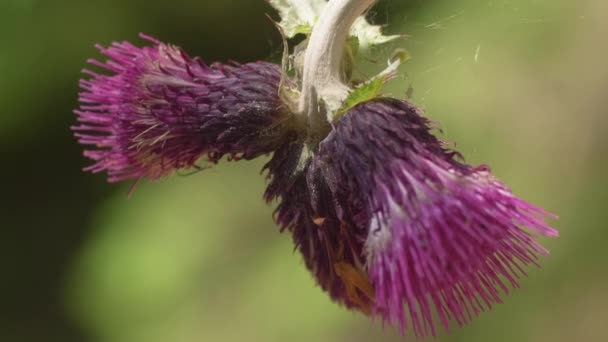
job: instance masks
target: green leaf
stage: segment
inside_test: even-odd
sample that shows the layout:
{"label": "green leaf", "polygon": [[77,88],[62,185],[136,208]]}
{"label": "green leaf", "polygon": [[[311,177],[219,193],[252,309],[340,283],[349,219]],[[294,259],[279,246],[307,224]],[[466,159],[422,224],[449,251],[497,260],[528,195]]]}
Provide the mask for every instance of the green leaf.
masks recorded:
{"label": "green leaf", "polygon": [[[312,29],[327,3],[325,0],[267,0],[279,13],[282,20],[278,23],[287,37],[291,38],[298,34],[304,34],[309,35],[312,31]],[[354,23],[351,29],[351,37],[357,37],[360,47],[364,52],[374,45],[380,45],[402,37],[402,35],[392,35],[386,36],[381,33],[381,26],[375,25],[371,25],[362,15]]]}
{"label": "green leaf", "polygon": [[387,81],[387,76],[381,77],[376,77],[362,84],[356,88],[352,91],[344,102],[342,107],[338,111],[335,116],[335,120],[340,118],[349,110],[361,103],[368,101],[377,97],[381,94],[382,89],[384,85]]}
{"label": "green leaf", "polygon": [[307,34],[309,35],[322,10],[326,4],[326,0],[267,0],[279,13],[281,20],[279,24],[287,37],[291,38],[300,33]]}
{"label": "green leaf", "polygon": [[387,36],[382,33],[381,26],[368,23],[366,19],[361,15],[354,23],[351,29],[351,36],[359,38],[358,39],[361,50],[366,51],[373,46],[384,44],[399,38],[403,37],[403,35],[389,35]]}
{"label": "green leaf", "polygon": [[306,24],[304,24],[297,26],[295,29],[295,34],[303,34],[308,36],[309,35],[312,33],[312,28],[310,25]]}
{"label": "green leaf", "polygon": [[392,79],[393,79],[400,65],[410,59],[409,53],[403,49],[397,49],[392,55],[388,62],[387,68],[374,77],[356,87],[349,95],[344,102],[341,108],[338,110],[333,118],[334,122],[336,122],[349,110],[361,103],[366,102],[378,97],[382,94],[382,90],[385,84]]}

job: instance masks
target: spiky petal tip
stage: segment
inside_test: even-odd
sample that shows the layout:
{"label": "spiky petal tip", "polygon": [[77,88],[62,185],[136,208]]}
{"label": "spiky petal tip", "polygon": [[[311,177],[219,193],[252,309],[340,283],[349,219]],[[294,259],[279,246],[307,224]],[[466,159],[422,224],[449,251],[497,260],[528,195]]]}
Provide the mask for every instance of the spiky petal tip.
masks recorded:
{"label": "spiky petal tip", "polygon": [[97,47],[109,59],[105,62],[89,60],[90,64],[105,69],[106,73],[83,70],[91,77],[81,81],[80,108],[75,111],[79,122],[73,129],[80,144],[93,146],[83,153],[95,162],[85,170],[95,172],[107,172],[109,181],[113,182],[134,178],[158,179],[180,169],[194,167],[200,158],[206,156],[209,161],[216,162],[224,155],[248,159],[271,152],[291,134],[290,115],[277,94],[282,72],[277,65],[263,62],[225,65],[219,63],[207,65],[196,58],[192,58],[179,48],[143,35],[153,45],[141,48],[127,42],[113,43],[110,48]]}
{"label": "spiky petal tip", "polygon": [[518,278],[525,274],[524,266],[534,263],[547,252],[534,238],[539,235],[557,236],[557,232],[544,222],[552,215],[514,196],[508,188],[492,176],[487,166],[474,167],[460,161],[459,154],[450,150],[431,133],[431,125],[418,108],[405,101],[381,98],[358,105],[346,113],[326,138],[319,143],[315,153],[305,152],[316,148],[306,143],[285,145],[268,164],[270,180],[266,199],[280,198],[276,221],[292,233],[297,246],[318,283],[339,303],[382,318],[385,322],[399,326],[403,332],[411,329],[417,337],[436,335],[438,324],[448,330],[451,320],[460,326],[469,323],[473,317],[501,301],[500,291],[509,293],[508,284],[517,288]]}
{"label": "spiky petal tip", "polygon": [[472,317],[500,302],[500,290],[509,293],[506,283],[517,288],[517,278],[526,274],[522,266],[533,264],[548,251],[533,239],[535,235],[557,236],[557,232],[546,224],[545,218],[552,215],[514,196],[506,186],[492,176],[487,166],[473,167],[457,160],[458,154],[450,151],[429,132],[430,125],[417,108],[406,102],[393,99],[378,99],[353,108],[321,145],[319,157],[326,160],[332,169],[332,177],[345,186],[335,194],[338,201],[353,202],[347,197],[357,193],[364,198],[368,233],[364,246],[368,274],[375,291],[375,313],[390,323],[396,323],[404,330],[411,328],[417,336],[436,335],[435,318],[448,330],[450,320],[460,325],[469,323]]}

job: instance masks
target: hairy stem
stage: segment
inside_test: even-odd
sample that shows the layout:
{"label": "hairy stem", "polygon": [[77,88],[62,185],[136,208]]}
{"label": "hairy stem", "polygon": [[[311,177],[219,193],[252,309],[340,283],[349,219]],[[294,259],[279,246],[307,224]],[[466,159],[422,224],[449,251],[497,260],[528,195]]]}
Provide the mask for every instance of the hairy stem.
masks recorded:
{"label": "hairy stem", "polygon": [[339,108],[349,92],[349,87],[345,83],[342,66],[346,42],[349,36],[350,28],[358,17],[378,0],[330,0],[325,8],[318,21],[314,26],[305,55],[302,79],[302,91],[299,104],[299,113],[307,117],[309,127],[313,132],[319,130],[328,125],[328,115]]}

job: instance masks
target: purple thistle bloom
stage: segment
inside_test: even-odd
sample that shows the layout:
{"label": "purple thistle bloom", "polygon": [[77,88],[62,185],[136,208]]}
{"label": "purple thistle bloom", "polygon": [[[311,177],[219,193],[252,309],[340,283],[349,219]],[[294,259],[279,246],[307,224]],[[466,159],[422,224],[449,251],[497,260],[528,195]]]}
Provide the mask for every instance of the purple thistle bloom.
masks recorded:
{"label": "purple thistle bloom", "polygon": [[312,173],[309,151],[310,141],[299,141],[289,143],[280,148],[266,166],[270,180],[265,196],[268,202],[279,199],[279,204],[275,212],[275,219],[281,227],[281,231],[287,230],[291,232],[296,246],[303,256],[305,263],[323,290],[327,291],[333,300],[351,309],[357,309],[371,315],[374,293],[365,271],[362,251],[364,239],[368,230],[353,209],[355,203],[349,203],[345,209],[350,211],[340,216],[337,212],[339,203],[333,201],[330,189],[321,171]]}
{"label": "purple thistle bloom", "polygon": [[180,169],[194,167],[202,157],[215,164],[226,154],[230,159],[248,159],[275,152],[266,166],[269,182],[265,195],[266,201],[280,200],[274,217],[283,230],[289,231],[308,268],[321,288],[340,304],[399,326],[403,333],[411,328],[416,336],[436,335],[437,324],[447,329],[452,321],[461,326],[470,322],[473,317],[501,302],[500,292],[509,293],[508,284],[516,288],[525,266],[536,263],[539,257],[548,253],[534,238],[539,235],[558,236],[557,232],[544,222],[550,214],[516,197],[483,166],[474,167],[462,162],[459,153],[450,150],[431,133],[431,124],[414,105],[402,100],[381,98],[360,104],[350,110],[325,134],[314,132],[289,110],[294,106],[279,95],[280,84],[285,81],[291,90],[295,87],[277,65],[261,62],[240,65],[206,64],[175,47],[144,36],[153,46],[139,48],[125,42],[98,49],[110,59],[104,63],[93,60],[88,62],[109,71],[109,75],[84,70],[92,78],[81,81],[80,107],[76,112],[80,124],[72,128],[80,143],[94,146],[83,154],[96,162],[84,170],[95,172],[106,171],[111,182],[134,178],[158,179]]}
{"label": "purple thistle bloom", "polygon": [[321,143],[315,156],[301,152],[310,149],[311,143],[289,144],[277,152],[267,167],[271,179],[266,196],[267,200],[281,198],[277,213],[277,221],[283,228],[291,231],[297,246],[320,286],[339,303],[383,318],[387,323],[400,325],[402,333],[411,328],[417,336],[436,335],[436,319],[447,330],[451,320],[460,325],[468,324],[472,317],[500,302],[499,290],[509,293],[506,282],[517,288],[517,279],[526,273],[521,266],[536,263],[538,256],[546,254],[546,250],[534,240],[533,235],[557,236],[557,232],[545,224],[544,219],[550,214],[517,198],[501,183],[492,177],[487,167],[473,167],[457,160],[458,154],[448,150],[430,131],[430,122],[421,116],[417,108],[405,101],[385,98],[361,104],[349,111]]}
{"label": "purple thistle bloom", "polygon": [[80,107],[76,112],[80,124],[72,128],[81,144],[95,146],[83,154],[96,162],[84,170],[95,172],[107,171],[110,182],[143,177],[154,180],[170,174],[175,170],[197,166],[196,162],[205,155],[210,162],[216,162],[225,154],[234,159],[249,159],[272,152],[291,135],[291,117],[279,97],[278,89],[281,78],[281,68],[274,64],[262,62],[241,65],[205,64],[196,58],[191,58],[181,49],[142,35],[146,39],[152,42],[154,46],[139,48],[127,42],[115,43],[110,48],[97,48],[110,59],[104,63],[94,60],[88,62],[111,72],[108,76],[84,69],[92,78],[81,81]]}

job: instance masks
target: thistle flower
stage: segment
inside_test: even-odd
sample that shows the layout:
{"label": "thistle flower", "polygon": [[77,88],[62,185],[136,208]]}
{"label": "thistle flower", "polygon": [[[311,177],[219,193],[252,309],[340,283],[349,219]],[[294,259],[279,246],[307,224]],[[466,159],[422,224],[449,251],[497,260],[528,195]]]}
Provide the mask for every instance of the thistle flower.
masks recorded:
{"label": "thistle flower", "polygon": [[387,323],[400,325],[402,332],[411,327],[417,336],[436,335],[436,315],[441,325],[448,329],[450,320],[460,325],[469,323],[472,317],[500,302],[499,290],[509,293],[506,282],[517,288],[517,278],[526,274],[522,266],[536,263],[537,257],[548,252],[533,239],[534,235],[556,236],[557,232],[545,224],[544,218],[551,215],[536,207],[517,198],[501,183],[492,177],[487,167],[473,167],[457,160],[458,154],[445,148],[441,142],[431,134],[429,121],[420,115],[420,110],[407,102],[388,98],[382,98],[358,105],[347,113],[319,146],[318,151],[300,174],[296,172],[291,183],[279,170],[288,170],[287,174],[293,174],[294,158],[277,153],[268,166],[272,176],[267,198],[282,197],[277,213],[278,222],[293,233],[295,241],[320,285],[340,303],[383,318]]}
{"label": "thistle flower", "polygon": [[310,142],[297,141],[286,144],[276,151],[265,167],[270,181],[264,198],[269,202],[280,200],[275,213],[275,219],[283,231],[291,232],[296,247],[303,256],[304,262],[315,278],[318,284],[334,300],[348,308],[355,309],[371,314],[372,310],[373,290],[364,270],[364,261],[362,251],[366,228],[354,211],[355,203],[350,201],[344,212],[340,211],[339,203],[334,203],[328,177],[324,177],[322,167],[313,171],[309,146]]}
{"label": "thistle flower", "polygon": [[[139,48],[125,42],[98,49],[110,59],[104,63],[93,60],[89,63],[107,70],[109,75],[84,70],[92,78],[81,81],[80,107],[76,112],[80,124],[72,128],[81,144],[94,146],[84,154],[96,162],[85,170],[108,173],[109,182],[142,177],[154,180],[184,168],[195,167],[202,157],[214,164],[225,155],[232,159],[250,159],[273,152],[272,158],[265,166],[269,182],[265,195],[267,202],[278,201],[275,218],[282,231],[290,232],[297,248],[320,287],[337,303],[380,319],[422,337],[436,334],[438,324],[449,330],[451,321],[461,326],[501,301],[501,292],[509,294],[509,285],[515,288],[526,267],[548,252],[534,239],[538,236],[558,236],[544,221],[552,215],[514,196],[508,188],[492,176],[487,166],[472,167],[431,133],[432,125],[411,102],[375,96],[383,83],[391,79],[400,62],[391,61],[385,71],[354,89],[349,76],[346,40],[353,31],[360,44],[367,46],[395,39],[381,35],[379,27],[369,25],[361,15],[375,0],[287,1],[270,1],[285,18],[280,24],[288,37],[315,23],[303,58],[292,57],[298,84],[285,76],[279,66],[262,62],[243,64],[205,64],[177,48],[143,35],[153,46]],[[300,11],[305,16],[294,15],[292,7]]]}
{"label": "thistle flower", "polygon": [[80,107],[76,112],[80,124],[72,128],[81,144],[95,146],[83,154],[96,162],[84,170],[95,172],[106,171],[111,182],[134,178],[157,179],[179,169],[192,167],[205,155],[210,162],[216,162],[226,154],[235,159],[251,159],[271,152],[290,135],[291,126],[286,108],[279,98],[278,91],[282,76],[280,66],[264,62],[244,64],[218,64],[206,65],[197,58],[191,58],[179,48],[143,35],[153,46],[139,48],[127,42],[115,43],[110,48],[97,48],[110,59],[104,63],[89,59],[91,64],[107,70],[110,75],[84,70],[92,78],[81,80]]}

